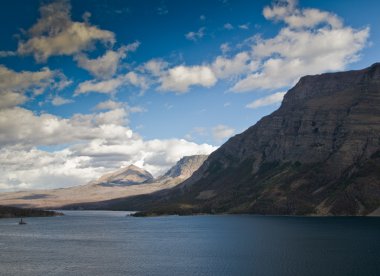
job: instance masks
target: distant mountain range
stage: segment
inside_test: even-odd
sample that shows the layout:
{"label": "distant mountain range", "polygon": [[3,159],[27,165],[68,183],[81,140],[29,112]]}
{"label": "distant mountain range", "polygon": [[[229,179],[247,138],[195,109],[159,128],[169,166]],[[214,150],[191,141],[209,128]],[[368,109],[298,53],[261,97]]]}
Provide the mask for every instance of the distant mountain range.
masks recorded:
{"label": "distant mountain range", "polygon": [[180,160],[166,173],[156,179],[148,172],[134,165],[132,165],[104,175],[97,179],[85,185],[67,188],[46,190],[27,191],[7,193],[0,193],[0,201],[2,205],[30,208],[47,208],[56,209],[70,206],[65,208],[83,208],[90,206],[97,209],[103,206],[100,202],[108,200],[125,197],[151,193],[157,191],[174,187],[191,176],[193,172],[197,170],[207,158],[207,155],[185,156]]}
{"label": "distant mountain range", "polygon": [[279,109],[242,133],[233,137],[212,154],[192,176],[179,185],[169,190],[107,202],[105,206],[111,209],[120,209],[143,210],[140,215],[209,213],[243,213],[285,215],[357,215],[380,214],[380,62],[361,70],[302,77],[296,85],[288,91]]}

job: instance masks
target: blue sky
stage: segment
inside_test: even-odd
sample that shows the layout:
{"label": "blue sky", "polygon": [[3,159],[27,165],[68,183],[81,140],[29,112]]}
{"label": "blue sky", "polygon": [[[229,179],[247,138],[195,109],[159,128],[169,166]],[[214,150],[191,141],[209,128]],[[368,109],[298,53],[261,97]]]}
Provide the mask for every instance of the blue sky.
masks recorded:
{"label": "blue sky", "polygon": [[223,0],[193,1],[15,1],[1,2],[0,19],[0,144],[0,161],[1,165],[0,190],[10,190],[59,187],[83,184],[107,171],[133,163],[149,170],[157,176],[185,155],[211,152],[233,135],[241,132],[279,107],[284,93],[297,82],[302,75],[363,68],[380,61],[380,22],[378,1],[230,1]]}

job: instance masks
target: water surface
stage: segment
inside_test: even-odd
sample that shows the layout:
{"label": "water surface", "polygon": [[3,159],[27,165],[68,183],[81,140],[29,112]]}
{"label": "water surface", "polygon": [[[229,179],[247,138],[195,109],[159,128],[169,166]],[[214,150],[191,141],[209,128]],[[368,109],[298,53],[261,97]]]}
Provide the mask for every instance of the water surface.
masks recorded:
{"label": "water surface", "polygon": [[140,218],[126,217],[126,212],[71,211],[62,217],[36,218],[27,218],[28,225],[17,225],[18,219],[0,219],[0,275],[277,275],[380,275],[380,218],[313,218],[291,217],[229,216],[205,216]]}

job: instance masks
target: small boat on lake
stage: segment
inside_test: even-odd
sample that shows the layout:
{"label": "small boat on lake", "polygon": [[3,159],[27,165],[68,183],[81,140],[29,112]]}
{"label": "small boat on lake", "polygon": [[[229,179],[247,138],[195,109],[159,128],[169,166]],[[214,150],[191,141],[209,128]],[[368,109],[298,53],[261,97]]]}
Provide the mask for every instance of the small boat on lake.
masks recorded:
{"label": "small boat on lake", "polygon": [[22,217],[19,222],[19,225],[23,225],[28,224],[24,221],[23,221]]}

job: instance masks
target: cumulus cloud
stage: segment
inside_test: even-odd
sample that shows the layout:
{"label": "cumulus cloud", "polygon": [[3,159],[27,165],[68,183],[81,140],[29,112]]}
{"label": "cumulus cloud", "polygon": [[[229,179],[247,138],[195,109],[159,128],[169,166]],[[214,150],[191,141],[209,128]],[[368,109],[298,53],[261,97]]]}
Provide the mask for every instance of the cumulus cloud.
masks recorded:
{"label": "cumulus cloud", "polygon": [[211,66],[211,68],[214,73],[219,79],[223,79],[253,71],[256,69],[258,64],[252,60],[248,52],[240,52],[233,57],[229,58],[222,56],[218,56],[214,61]]}
{"label": "cumulus cloud", "polygon": [[158,77],[162,75],[164,71],[168,68],[169,64],[169,63],[163,60],[159,59],[153,59],[145,63],[141,69],[151,74],[156,77]]}
{"label": "cumulus cloud", "polygon": [[78,66],[87,70],[95,77],[101,79],[106,79],[111,77],[115,74],[122,59],[126,58],[128,52],[134,51],[139,47],[140,43],[135,41],[134,43],[124,46],[120,47],[117,51],[109,50],[102,56],[94,59],[89,59],[86,55],[82,53],[77,55],[75,58],[78,64]]}
{"label": "cumulus cloud", "polygon": [[222,125],[218,125],[212,128],[212,133],[213,137],[215,140],[220,142],[222,140],[231,136],[235,133],[235,129],[232,128],[228,126],[224,125],[220,124]]}
{"label": "cumulus cloud", "polygon": [[223,28],[227,30],[233,30],[234,28],[232,24],[231,23],[228,23],[224,24]]}
{"label": "cumulus cloud", "polygon": [[186,155],[203,154],[208,154],[215,150],[216,148],[207,144],[198,144],[181,139],[156,140],[128,139],[122,143],[116,144],[110,144],[105,140],[94,140],[85,144],[73,146],[63,150],[48,152],[34,148],[29,150],[5,148],[0,149],[0,159],[3,160],[0,169],[0,190],[11,190],[64,187],[84,184],[99,177],[105,173],[130,164],[135,164],[149,171],[155,176],[159,176],[165,172],[181,158]]}
{"label": "cumulus cloud", "polygon": [[158,83],[159,85],[157,89],[160,91],[170,91],[178,93],[186,93],[191,86],[196,86],[211,87],[216,83],[217,79],[214,73],[210,67],[205,65],[199,66],[189,66],[181,65],[170,67],[168,63],[160,59],[154,59],[145,63],[140,70],[148,74],[154,78],[154,82]]}
{"label": "cumulus cloud", "polygon": [[203,38],[205,34],[204,30],[205,32],[205,27],[201,27],[198,31],[194,32],[193,31],[191,32],[187,32],[189,33],[185,34],[186,39],[194,41],[196,41],[202,38],[202,36]]}
{"label": "cumulus cloud", "polygon": [[108,101],[101,102],[95,106],[95,110],[109,110],[116,109],[122,107],[122,103],[111,100],[106,100]]}
{"label": "cumulus cloud", "polygon": [[179,93],[183,93],[187,92],[190,86],[199,85],[197,86],[210,87],[216,83],[217,79],[213,71],[209,67],[205,66],[187,66],[182,65],[171,68],[163,73],[160,78],[161,85],[158,90],[169,91],[174,91]]}
{"label": "cumulus cloud", "polygon": [[[133,163],[151,171],[155,176],[164,172],[184,155],[201,154],[208,154],[216,148],[207,144],[198,144],[181,139],[151,140],[144,140],[127,126],[128,108],[122,108],[109,102],[103,104],[103,108],[115,107],[111,110],[90,114],[76,114],[69,118],[61,118],[51,114],[43,114],[37,115],[26,109],[18,107],[0,110],[0,158],[1,162],[0,171],[0,189],[9,189],[50,188],[83,184],[98,177],[106,171],[113,170]],[[63,146],[64,150],[46,151],[38,148],[51,146]]]}
{"label": "cumulus cloud", "polygon": [[116,109],[123,108],[129,113],[138,113],[144,112],[148,111],[144,108],[140,106],[130,106],[128,103],[124,102],[118,102],[111,100],[106,100],[108,101],[104,101],[97,104],[94,109],[97,110],[111,110]]}
{"label": "cumulus cloud", "polygon": [[60,71],[53,71],[46,67],[37,72],[25,71],[17,72],[2,65],[0,65],[0,108],[8,108],[22,104],[28,100],[28,95],[34,96],[39,95],[48,90],[61,90],[71,83]]}
{"label": "cumulus cloud", "polygon": [[322,23],[326,23],[334,28],[341,28],[343,25],[342,20],[336,15],[332,13],[310,8],[304,9],[297,9],[297,1],[293,0],[284,0],[275,3],[274,5],[265,7],[263,11],[263,14],[266,19],[278,21],[283,21],[291,28],[310,28]]}
{"label": "cumulus cloud", "polygon": [[55,73],[48,68],[44,68],[40,71],[34,72],[29,71],[25,71],[17,72],[2,65],[0,65],[0,90],[10,90],[14,91],[21,92],[27,89],[36,89],[38,95],[40,94],[40,90],[50,85]]}
{"label": "cumulus cloud", "polygon": [[92,92],[110,94],[116,93],[120,88],[129,85],[136,87],[143,91],[148,88],[148,84],[146,79],[142,76],[141,76],[134,72],[128,72],[128,73],[120,75],[114,78],[109,79],[100,81],[94,80],[85,81],[79,84],[75,91],[75,95],[84,94]]}
{"label": "cumulus cloud", "polygon": [[[85,115],[81,114],[75,114],[71,119],[62,118],[46,113],[39,115],[34,114],[32,111],[18,107],[0,110],[0,145],[23,145],[26,147],[44,145],[56,145],[75,142],[92,139],[109,137],[110,135],[117,136],[122,139],[127,138],[131,135],[131,131],[127,129],[122,131],[118,126],[122,125],[127,120],[127,112],[123,109],[116,109],[106,112]],[[111,135],[109,131],[113,132]]]}
{"label": "cumulus cloud", "polygon": [[41,188],[51,188],[64,187],[83,184],[87,182],[95,174],[99,173],[97,169],[87,165],[91,158],[84,156],[75,156],[71,150],[64,150],[53,152],[47,152],[34,148],[30,150],[7,148],[2,148],[0,151],[0,159],[3,160],[0,169],[0,191],[6,191],[23,190]]}
{"label": "cumulus cloud", "polygon": [[278,92],[273,94],[256,100],[245,106],[248,108],[255,109],[260,107],[267,106],[279,103],[281,103],[286,92]]}
{"label": "cumulus cloud", "polygon": [[74,102],[72,101],[74,100],[64,98],[60,96],[55,96],[54,98],[53,96],[52,102],[51,100],[52,105],[56,106],[60,106],[66,104]]}
{"label": "cumulus cloud", "polygon": [[91,14],[87,13],[84,15],[85,22],[75,22],[71,20],[71,7],[69,1],[63,0],[58,0],[41,6],[40,9],[40,17],[36,23],[26,32],[27,36],[25,40],[20,40],[18,46],[17,52],[21,55],[33,55],[36,61],[41,62],[45,62],[50,56],[57,55],[72,55],[91,48],[95,42],[99,41],[107,45],[113,45],[115,41],[115,36],[113,32],[101,29],[92,25],[87,21]]}
{"label": "cumulus cloud", "polygon": [[17,55],[17,52],[13,51],[0,51],[0,57],[6,57],[13,56]]}
{"label": "cumulus cloud", "polygon": [[355,29],[344,25],[342,20],[334,14],[316,9],[298,9],[295,1],[280,1],[269,7],[264,8],[263,14],[268,20],[282,21],[286,24],[275,37],[266,39],[257,37],[253,40],[251,58],[258,61],[260,65],[256,71],[246,75],[232,87],[231,91],[238,92],[251,91],[257,89],[274,89],[292,85],[300,76],[344,69],[346,65],[357,60],[360,52],[365,46],[369,35],[369,28]]}
{"label": "cumulus cloud", "polygon": [[222,45],[221,43],[220,50],[221,50],[223,54],[225,54],[231,50],[230,45],[229,47],[229,43],[223,43]]}
{"label": "cumulus cloud", "polygon": [[4,92],[0,93],[0,110],[6,108],[13,107],[24,103],[27,101],[27,97],[22,94],[8,91],[9,92]]}
{"label": "cumulus cloud", "polygon": [[[304,75],[343,70],[349,64],[359,59],[360,52],[366,45],[369,35],[369,28],[357,29],[344,25],[342,20],[335,14],[316,9],[298,8],[296,1],[291,0],[287,1],[277,1],[272,5],[264,8],[263,13],[266,19],[285,23],[276,36],[268,38],[263,38],[258,35],[253,36],[238,44],[235,48],[226,43],[221,45],[222,55],[217,57],[211,62],[196,66],[188,66],[182,65],[172,66],[161,60],[152,60],[144,65],[145,72],[149,72],[153,78],[154,82],[158,83],[158,90],[182,93],[187,92],[192,85],[199,85],[205,87],[210,87],[216,84],[218,80],[225,79],[231,80],[233,84],[229,91],[236,92],[245,92],[259,90],[265,90],[284,89],[294,85],[299,78]],[[197,32],[192,32],[187,35],[188,39],[195,40],[205,35],[202,28]],[[248,29],[248,23],[238,26],[242,29]],[[226,24],[227,29],[231,28],[230,24]],[[244,50],[236,51],[236,49],[249,48]]]}
{"label": "cumulus cloud", "polygon": [[247,23],[245,24],[243,24],[239,25],[239,28],[243,30],[248,30],[249,29],[249,25],[251,24]]}

